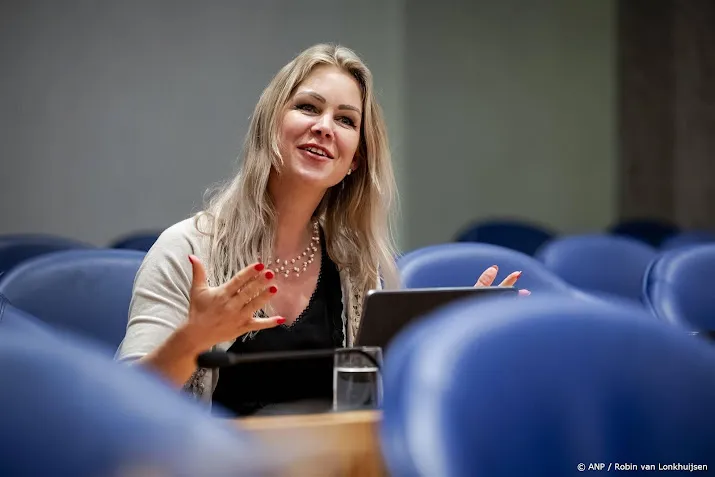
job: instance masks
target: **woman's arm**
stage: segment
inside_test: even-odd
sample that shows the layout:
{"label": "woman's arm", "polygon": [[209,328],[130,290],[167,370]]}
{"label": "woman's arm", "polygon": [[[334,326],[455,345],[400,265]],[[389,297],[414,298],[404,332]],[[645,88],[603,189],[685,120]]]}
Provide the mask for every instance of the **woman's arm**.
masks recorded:
{"label": "woman's arm", "polygon": [[178,327],[165,341],[152,351],[143,357],[137,360],[137,364],[143,365],[156,371],[178,388],[182,388],[196,370],[196,359],[198,354],[206,350],[196,342],[195,336],[187,323]]}
{"label": "woman's arm", "polygon": [[126,334],[117,352],[116,359],[123,361],[134,362],[154,370],[178,387],[183,386],[196,369],[196,358],[206,344],[200,342],[188,324],[189,300],[192,276],[191,264],[188,258],[190,254],[199,254],[204,238],[195,228],[193,218],[173,226],[163,232],[147,255],[137,274],[134,285]]}
{"label": "woman's arm", "polygon": [[281,317],[257,318],[254,313],[263,307],[279,289],[271,283],[275,274],[260,264],[254,264],[246,267],[225,283],[215,287],[209,287],[200,255],[207,248],[200,242],[205,236],[181,233],[181,223],[164,232],[146,257],[136,277],[126,335],[117,353],[119,360],[134,360],[157,371],[174,384],[181,386],[195,373],[197,355],[218,343],[232,340],[248,332],[273,327],[286,321]]}

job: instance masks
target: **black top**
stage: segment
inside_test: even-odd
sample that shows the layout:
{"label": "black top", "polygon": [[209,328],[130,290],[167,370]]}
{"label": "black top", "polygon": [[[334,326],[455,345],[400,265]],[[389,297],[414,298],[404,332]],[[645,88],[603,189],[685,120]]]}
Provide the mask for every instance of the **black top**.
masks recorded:
{"label": "black top", "polygon": [[[333,358],[312,358],[291,360],[248,363],[222,369],[219,374],[219,379],[211,401],[240,416],[250,415],[266,405],[307,399],[332,400],[332,380]],[[339,274],[336,266],[322,247],[321,266],[316,288],[306,308],[292,325],[283,325],[260,331],[252,338],[239,337],[228,351],[240,354],[274,351],[321,349],[341,347],[343,342],[342,303],[342,294]]]}

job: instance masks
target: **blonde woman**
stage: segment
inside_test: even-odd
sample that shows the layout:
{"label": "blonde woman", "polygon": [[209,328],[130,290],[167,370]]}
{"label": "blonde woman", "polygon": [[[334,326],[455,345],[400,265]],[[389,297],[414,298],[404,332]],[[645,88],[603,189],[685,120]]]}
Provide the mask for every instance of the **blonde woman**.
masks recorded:
{"label": "blonde woman", "polygon": [[[249,364],[221,370],[221,379],[216,371],[195,368],[198,354],[213,347],[241,353],[338,347],[352,344],[360,319],[362,295],[384,282],[387,287],[399,286],[393,258],[395,252],[388,224],[395,187],[385,123],[374,93],[370,71],[351,49],[332,45],[317,45],[306,50],[279,71],[262,94],[255,109],[245,141],[243,159],[238,176],[214,196],[204,211],[167,229],[147,255],[136,278],[127,331],[118,353],[118,359],[138,362],[152,368],[205,402],[214,402],[238,415],[251,414],[265,407],[288,402],[329,402],[332,393],[331,364],[325,360]],[[480,278],[480,285],[491,285],[497,272],[490,268]],[[513,273],[503,284],[512,285],[518,277]]]}

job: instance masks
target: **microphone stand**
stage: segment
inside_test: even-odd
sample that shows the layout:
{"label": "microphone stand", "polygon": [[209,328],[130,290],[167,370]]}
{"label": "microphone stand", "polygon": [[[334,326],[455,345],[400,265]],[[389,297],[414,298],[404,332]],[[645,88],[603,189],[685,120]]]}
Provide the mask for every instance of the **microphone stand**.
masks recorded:
{"label": "microphone stand", "polygon": [[200,368],[217,369],[254,362],[260,362],[293,359],[305,359],[326,357],[332,357],[338,354],[346,354],[355,353],[363,356],[380,371],[382,366],[368,351],[366,347],[357,347],[353,348],[342,348],[326,349],[291,351],[263,352],[246,354],[239,354],[221,351],[208,351],[200,354],[197,358],[197,364]]}

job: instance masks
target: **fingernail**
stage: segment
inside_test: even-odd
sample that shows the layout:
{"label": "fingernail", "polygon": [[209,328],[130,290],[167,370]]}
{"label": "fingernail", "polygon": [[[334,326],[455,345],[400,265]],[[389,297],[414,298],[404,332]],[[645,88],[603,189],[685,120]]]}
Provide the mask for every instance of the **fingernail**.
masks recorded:
{"label": "fingernail", "polygon": [[192,255],[188,255],[189,262],[190,261],[193,265],[194,261],[193,257]]}
{"label": "fingernail", "polygon": [[269,289],[270,293],[275,294],[278,290],[276,286],[271,286]]}
{"label": "fingernail", "polygon": [[276,320],[279,325],[285,323],[286,319],[282,317]]}
{"label": "fingernail", "polygon": [[259,263],[255,265],[254,269],[259,272],[263,270],[265,268],[264,264],[260,263]]}
{"label": "fingernail", "polygon": [[270,280],[274,278],[274,273],[270,270],[265,273],[265,277]]}
{"label": "fingernail", "polygon": [[497,265],[493,265],[489,268],[493,268],[497,270],[498,272],[499,268]]}
{"label": "fingernail", "polygon": [[517,273],[516,271],[515,277],[518,278],[521,276],[522,272],[523,271],[518,271]]}

